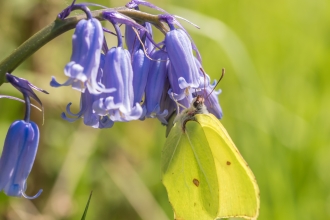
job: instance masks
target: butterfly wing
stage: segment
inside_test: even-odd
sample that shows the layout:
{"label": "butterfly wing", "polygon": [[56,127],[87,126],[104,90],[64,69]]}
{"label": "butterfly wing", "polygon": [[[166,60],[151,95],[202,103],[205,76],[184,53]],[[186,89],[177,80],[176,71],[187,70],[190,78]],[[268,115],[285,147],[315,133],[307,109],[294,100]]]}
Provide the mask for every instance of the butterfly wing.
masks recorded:
{"label": "butterfly wing", "polygon": [[195,120],[191,120],[186,123],[184,132],[179,123],[174,125],[166,141],[162,156],[162,162],[163,183],[167,190],[170,202],[174,210],[175,214],[177,220],[204,219],[210,219],[231,217],[235,216],[250,219],[257,217],[259,208],[259,190],[255,178],[253,174],[235,146],[225,129],[218,120],[211,114],[196,114]]}
{"label": "butterfly wing", "polygon": [[195,124],[192,135],[187,129],[185,134],[177,122],[172,128],[170,133],[166,141],[161,160],[163,177],[162,180],[167,190],[169,199],[174,211],[177,220],[203,219],[214,219],[216,216],[218,211],[219,197],[219,189],[215,164],[210,147],[204,146],[207,142],[206,137],[201,129],[203,128],[196,122],[192,122]]}
{"label": "butterfly wing", "polygon": [[[201,126],[208,143],[208,147],[210,147],[215,163],[218,181],[219,183],[219,208],[218,217],[241,217],[249,219],[256,218],[258,215],[260,202],[259,199],[259,189],[255,178],[250,168],[241,155],[225,129],[218,119],[211,114],[196,114],[195,118]],[[193,123],[188,122],[187,127],[191,125]]]}

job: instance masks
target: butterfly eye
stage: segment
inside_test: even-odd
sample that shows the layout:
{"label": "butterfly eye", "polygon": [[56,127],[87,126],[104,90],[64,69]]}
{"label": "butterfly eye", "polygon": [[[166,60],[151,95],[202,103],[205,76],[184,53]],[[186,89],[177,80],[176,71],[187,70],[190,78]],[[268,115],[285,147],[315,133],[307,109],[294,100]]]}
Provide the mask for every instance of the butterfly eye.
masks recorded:
{"label": "butterfly eye", "polygon": [[193,106],[198,109],[198,108],[202,108],[200,107],[202,106],[204,102],[204,98],[200,95],[198,95],[193,103]]}
{"label": "butterfly eye", "polygon": [[202,108],[203,104],[204,103],[199,100],[196,100],[193,104],[193,105],[196,110],[200,110]]}
{"label": "butterfly eye", "polygon": [[194,107],[197,108],[199,104],[199,101],[197,99],[193,104]]}

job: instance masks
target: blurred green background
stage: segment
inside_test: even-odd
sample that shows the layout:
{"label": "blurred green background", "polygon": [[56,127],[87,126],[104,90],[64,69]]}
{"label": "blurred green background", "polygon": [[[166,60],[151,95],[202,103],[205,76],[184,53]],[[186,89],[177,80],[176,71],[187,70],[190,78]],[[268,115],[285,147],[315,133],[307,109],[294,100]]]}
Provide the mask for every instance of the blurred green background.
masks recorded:
{"label": "blurred green background", "polygon": [[[219,86],[223,90],[220,99],[224,114],[222,122],[256,176],[261,192],[260,220],[277,219],[330,219],[330,125],[329,121],[330,89],[328,81],[330,77],[330,1],[323,0],[307,1],[290,0],[264,1],[213,0],[195,1],[154,0],[153,3],[173,13],[186,18],[200,26],[200,31],[184,22],[184,26],[189,30],[202,55],[204,68],[212,78],[218,79],[222,68],[226,68],[226,74]],[[59,118],[67,103],[73,102],[74,110],[78,112],[79,94],[70,88],[55,89],[49,86],[50,77],[55,75],[61,83],[65,80],[63,68],[70,58],[72,30],[53,40],[24,62],[13,74],[31,81],[35,85],[48,91],[50,95],[38,94],[45,107],[45,123],[41,113],[34,109],[32,113],[32,120],[38,123],[41,131],[41,139],[35,164],[28,180],[27,195],[34,195],[41,187],[44,191],[38,199],[30,200],[9,197],[0,192],[0,219],[64,219],[80,219],[91,189],[93,193],[87,219],[129,219],[158,220],[173,219],[173,214],[165,190],[161,183],[160,156],[165,139],[165,128],[156,120],[116,123],[112,129],[98,130],[84,126],[81,121],[69,123]],[[43,27],[54,20],[57,14],[71,2],[64,0],[0,0],[0,61],[7,56],[23,42]],[[24,104],[15,101],[0,99],[0,149],[11,122],[22,119],[24,112]],[[6,84],[0,87],[0,94],[22,97],[19,93]],[[109,1],[97,0],[93,2],[112,7],[122,6],[127,2],[119,0]],[[108,44],[115,45],[115,37],[109,35]],[[157,40],[161,39],[161,34],[157,33]]]}

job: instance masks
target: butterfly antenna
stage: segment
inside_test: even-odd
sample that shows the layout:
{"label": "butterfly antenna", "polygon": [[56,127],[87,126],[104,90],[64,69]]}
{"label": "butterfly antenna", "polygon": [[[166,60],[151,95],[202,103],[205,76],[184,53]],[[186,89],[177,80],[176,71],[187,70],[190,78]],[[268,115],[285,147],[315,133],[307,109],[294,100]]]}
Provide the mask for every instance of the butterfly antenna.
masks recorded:
{"label": "butterfly antenna", "polygon": [[222,68],[222,73],[220,78],[212,90],[208,95],[207,98],[210,96],[220,82],[223,78],[225,74],[225,68]]}

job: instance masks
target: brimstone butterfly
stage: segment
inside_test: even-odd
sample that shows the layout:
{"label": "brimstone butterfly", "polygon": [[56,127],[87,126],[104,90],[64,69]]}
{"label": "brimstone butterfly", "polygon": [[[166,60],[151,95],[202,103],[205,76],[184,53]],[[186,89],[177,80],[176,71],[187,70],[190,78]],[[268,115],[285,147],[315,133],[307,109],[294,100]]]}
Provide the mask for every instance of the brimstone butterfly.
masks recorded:
{"label": "brimstone butterfly", "polygon": [[169,200],[173,208],[176,220],[211,220],[219,218],[238,217],[249,219],[256,219],[259,212],[259,189],[255,178],[250,168],[241,155],[223,126],[217,118],[206,110],[203,96],[197,96],[192,102],[191,107],[185,110],[175,119],[175,123],[170,132],[163,149],[161,162],[162,166],[162,180],[168,193]]}

